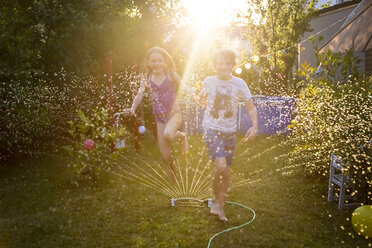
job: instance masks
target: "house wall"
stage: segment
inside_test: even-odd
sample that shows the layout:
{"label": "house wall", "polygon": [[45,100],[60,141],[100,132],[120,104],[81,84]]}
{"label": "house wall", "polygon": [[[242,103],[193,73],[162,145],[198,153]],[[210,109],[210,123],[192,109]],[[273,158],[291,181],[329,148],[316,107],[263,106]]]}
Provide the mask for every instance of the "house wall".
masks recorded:
{"label": "house wall", "polygon": [[[348,6],[331,11],[327,12],[321,14],[310,22],[310,26],[313,31],[311,32],[306,32],[302,40],[307,40],[301,45],[306,49],[300,51],[298,58],[298,66],[306,62],[313,67],[317,67],[318,65],[316,58],[314,54],[314,49],[312,43],[307,39],[312,35],[314,35],[316,39],[319,35],[323,36],[323,40],[318,44],[318,48],[319,47],[326,43],[340,28],[346,20],[347,17],[353,10],[358,4],[354,4]],[[340,21],[342,18],[346,18],[344,20]],[[322,33],[316,34],[321,31]]]}
{"label": "house wall", "polygon": [[372,48],[371,50],[367,50],[365,54],[365,71],[366,75],[372,75]]}
{"label": "house wall", "polygon": [[317,4],[316,5],[315,4],[316,8],[321,9],[321,6],[325,4],[329,3],[329,6],[331,6],[339,4],[346,2],[353,1],[351,0],[318,0]]}

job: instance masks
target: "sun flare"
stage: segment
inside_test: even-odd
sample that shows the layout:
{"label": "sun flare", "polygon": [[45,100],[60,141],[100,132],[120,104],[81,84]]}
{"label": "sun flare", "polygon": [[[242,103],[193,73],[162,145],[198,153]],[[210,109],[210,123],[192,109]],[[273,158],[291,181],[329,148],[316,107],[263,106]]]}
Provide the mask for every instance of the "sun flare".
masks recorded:
{"label": "sun flare", "polygon": [[247,7],[245,0],[232,0],[228,1],[224,0],[182,0],[182,3],[188,12],[193,23],[199,29],[204,29],[219,26],[227,26],[233,22],[236,18],[236,14],[240,11],[244,11]]}
{"label": "sun flare", "polygon": [[246,14],[248,7],[246,0],[181,0],[181,3],[188,13],[183,24],[188,25],[193,30],[195,37],[189,54],[188,59],[182,80],[184,82],[188,81],[192,78],[194,67],[201,56],[212,56],[212,52],[223,47],[233,49],[237,46],[236,37],[231,37],[230,26],[242,20],[238,20],[238,14]]}

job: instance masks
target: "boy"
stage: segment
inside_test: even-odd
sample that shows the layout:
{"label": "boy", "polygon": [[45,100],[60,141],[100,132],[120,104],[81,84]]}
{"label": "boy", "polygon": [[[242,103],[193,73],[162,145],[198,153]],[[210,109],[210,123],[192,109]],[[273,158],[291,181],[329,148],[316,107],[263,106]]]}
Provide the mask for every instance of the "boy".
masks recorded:
{"label": "boy", "polygon": [[243,100],[248,111],[253,126],[248,130],[245,136],[245,140],[253,140],[257,133],[258,128],[257,121],[257,110],[251,99],[252,96],[248,87],[242,79],[232,76],[233,69],[236,65],[234,52],[230,50],[221,50],[215,55],[213,60],[216,72],[216,75],[205,78],[202,86],[201,97],[202,101],[206,106],[202,125],[205,130],[204,139],[209,151],[210,159],[214,162],[215,168],[213,174],[212,183],[213,199],[211,209],[211,213],[217,215],[221,221],[228,221],[224,211],[224,207],[230,181],[231,167],[236,139],[236,125],[239,97]]}

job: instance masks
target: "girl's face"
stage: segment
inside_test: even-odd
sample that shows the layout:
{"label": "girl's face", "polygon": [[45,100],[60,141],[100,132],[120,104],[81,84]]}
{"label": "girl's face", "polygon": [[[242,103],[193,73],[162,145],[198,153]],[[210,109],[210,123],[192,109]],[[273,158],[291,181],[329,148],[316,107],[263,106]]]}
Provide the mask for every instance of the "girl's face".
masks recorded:
{"label": "girl's face", "polygon": [[165,70],[167,66],[167,65],[164,58],[162,54],[158,53],[152,53],[149,58],[148,65],[152,72],[157,73]]}
{"label": "girl's face", "polygon": [[224,80],[229,80],[231,77],[234,66],[234,64],[223,56],[219,56],[216,58],[216,62],[215,67],[216,73],[219,79]]}

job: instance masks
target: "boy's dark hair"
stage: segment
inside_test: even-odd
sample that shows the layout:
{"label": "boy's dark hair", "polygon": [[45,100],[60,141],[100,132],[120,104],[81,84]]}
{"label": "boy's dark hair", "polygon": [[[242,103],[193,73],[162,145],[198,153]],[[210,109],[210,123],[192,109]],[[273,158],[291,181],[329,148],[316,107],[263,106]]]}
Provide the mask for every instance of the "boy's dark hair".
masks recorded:
{"label": "boy's dark hair", "polygon": [[224,50],[220,50],[217,52],[215,54],[213,58],[213,64],[216,65],[217,59],[217,58],[221,56],[232,63],[235,67],[236,63],[236,56],[234,51],[225,49]]}

